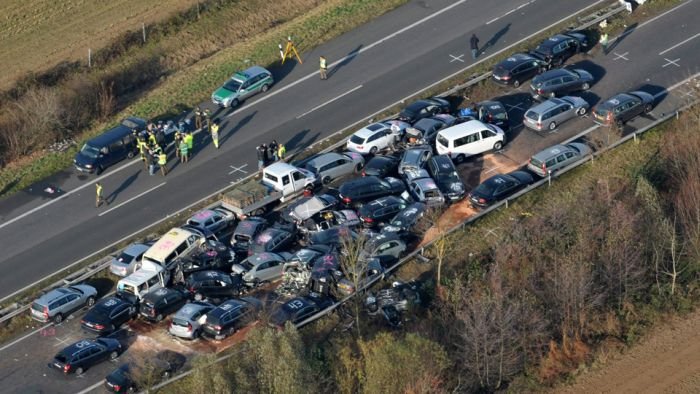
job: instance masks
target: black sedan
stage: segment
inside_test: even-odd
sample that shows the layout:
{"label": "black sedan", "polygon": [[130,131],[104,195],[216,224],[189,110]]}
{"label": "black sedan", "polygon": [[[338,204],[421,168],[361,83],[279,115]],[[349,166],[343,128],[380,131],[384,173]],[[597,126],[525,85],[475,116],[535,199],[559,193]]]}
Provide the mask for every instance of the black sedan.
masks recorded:
{"label": "black sedan", "polygon": [[397,170],[400,160],[397,156],[383,155],[376,155],[367,162],[362,172],[362,176],[375,176],[382,178],[389,176],[394,176],[397,174]]}
{"label": "black sedan", "polygon": [[618,94],[597,105],[593,111],[593,120],[597,123],[606,126],[610,126],[614,124],[621,126],[622,125],[639,115],[648,114],[653,109],[654,103],[654,96],[646,92],[640,91],[635,91],[631,92]]}
{"label": "black sedan", "polygon": [[400,180],[395,178],[389,177],[382,179],[375,176],[368,176],[348,181],[342,184],[339,189],[339,196],[342,202],[347,206],[353,205],[359,208],[363,203],[385,196],[395,194],[400,194],[405,191],[406,187],[404,183]]}
{"label": "black sedan", "polygon": [[508,174],[502,174],[496,175],[486,180],[474,189],[469,196],[469,200],[472,206],[479,208],[484,208],[489,206],[496,202],[512,195],[526,187],[534,182],[534,178],[530,173],[523,171],[515,171]]}
{"label": "black sedan", "polygon": [[502,85],[511,85],[517,88],[523,82],[546,70],[546,63],[542,60],[528,54],[516,53],[496,65],[492,73],[492,80],[496,83]]}
{"label": "black sedan", "polygon": [[588,44],[586,36],[579,32],[567,32],[567,33],[555,35],[541,42],[531,54],[541,59],[546,63],[548,67],[560,67],[568,59],[578,53],[587,50]]}
{"label": "black sedan", "polygon": [[269,322],[271,326],[283,327],[287,321],[295,324],[299,323],[311,316],[333,305],[333,301],[329,297],[312,294],[307,296],[294,298],[285,302],[273,309]]}
{"label": "black sedan", "polygon": [[169,379],[172,373],[176,371],[181,364],[184,364],[183,356],[178,353],[170,351],[164,351],[152,356],[148,356],[141,360],[133,361],[123,364],[106,376],[104,384],[105,388],[110,392],[121,393],[133,393],[144,389],[146,384],[151,385],[160,381]]}
{"label": "black sedan", "polygon": [[107,335],[117,330],[122,325],[135,317],[138,312],[137,305],[135,300],[122,293],[118,293],[115,295],[101,300],[93,306],[83,318],[81,322],[81,327],[85,330],[100,335]]}
{"label": "black sedan", "polygon": [[421,119],[433,116],[437,114],[450,112],[450,104],[447,100],[436,97],[419,100],[408,105],[399,114],[398,119],[412,124]]}
{"label": "black sedan", "polygon": [[365,227],[372,227],[376,226],[381,222],[390,219],[402,210],[408,206],[408,204],[403,198],[395,196],[386,196],[370,202],[359,209],[359,213],[360,219]]}
{"label": "black sedan", "polygon": [[531,93],[533,97],[538,100],[566,95],[572,92],[583,91],[588,90],[593,82],[594,78],[590,73],[584,70],[580,69],[571,70],[567,69],[554,69],[541,74],[537,76],[532,80],[531,87]]}
{"label": "black sedan", "polygon": [[48,364],[49,367],[59,370],[66,374],[73,373],[80,376],[87,369],[107,359],[112,360],[116,359],[122,351],[122,345],[118,340],[110,338],[98,338],[93,340],[87,339],[83,339],[68,346],[56,354],[52,362]]}
{"label": "black sedan", "polygon": [[202,327],[202,337],[210,339],[221,340],[229,336],[257,320],[258,316],[258,312],[262,309],[263,304],[260,300],[250,297],[242,297],[244,298],[227,300],[216,308],[207,313],[205,322]]}
{"label": "black sedan", "polygon": [[206,270],[217,270],[228,271],[235,259],[235,254],[224,243],[216,241],[209,241],[200,247],[198,251],[189,256],[178,259],[178,263],[184,275],[188,275],[194,272]]}
{"label": "black sedan", "polygon": [[220,271],[203,271],[195,272],[186,279],[185,284],[186,288],[193,295],[195,299],[211,298],[220,299],[224,299],[238,296],[243,292],[245,287],[243,281],[239,275],[233,276]]}

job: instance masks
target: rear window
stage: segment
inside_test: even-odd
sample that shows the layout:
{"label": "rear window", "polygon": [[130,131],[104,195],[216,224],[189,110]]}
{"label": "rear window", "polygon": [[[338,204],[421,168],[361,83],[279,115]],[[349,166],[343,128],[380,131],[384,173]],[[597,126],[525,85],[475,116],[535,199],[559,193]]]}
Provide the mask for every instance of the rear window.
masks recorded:
{"label": "rear window", "polygon": [[530,163],[534,166],[537,167],[541,167],[543,163],[539,160],[533,157],[533,158],[530,159]]}
{"label": "rear window", "polygon": [[362,138],[356,135],[353,135],[350,140],[352,143],[357,144],[363,144],[365,140]]}
{"label": "rear window", "polygon": [[533,111],[527,111],[525,115],[525,117],[526,117],[533,120],[537,121],[539,117],[537,113]]}
{"label": "rear window", "polygon": [[63,354],[58,354],[57,356],[56,354],[55,360],[61,363],[67,363],[67,357]]}
{"label": "rear window", "polygon": [[479,194],[487,195],[491,195],[493,193],[494,189],[494,185],[488,182],[481,184],[475,188],[475,192]]}
{"label": "rear window", "polygon": [[278,178],[275,176],[267,172],[264,173],[265,178],[273,182],[274,183],[278,183]]}
{"label": "rear window", "polygon": [[176,318],[176,317],[172,319],[172,324],[176,326],[184,327],[188,327],[189,323],[188,321],[180,318]]}
{"label": "rear window", "polygon": [[32,304],[31,308],[36,311],[41,312],[43,312],[43,306],[40,304],[35,302],[35,303]]}
{"label": "rear window", "polygon": [[449,147],[449,142],[447,138],[446,138],[442,135],[438,135],[437,140],[436,138],[437,143],[438,143],[444,147],[447,148]]}
{"label": "rear window", "polygon": [[594,110],[594,114],[604,118],[607,117],[610,111],[608,109],[600,107],[598,107]]}
{"label": "rear window", "polygon": [[250,240],[250,236],[246,235],[236,234],[235,236],[235,240],[238,242],[249,242]]}

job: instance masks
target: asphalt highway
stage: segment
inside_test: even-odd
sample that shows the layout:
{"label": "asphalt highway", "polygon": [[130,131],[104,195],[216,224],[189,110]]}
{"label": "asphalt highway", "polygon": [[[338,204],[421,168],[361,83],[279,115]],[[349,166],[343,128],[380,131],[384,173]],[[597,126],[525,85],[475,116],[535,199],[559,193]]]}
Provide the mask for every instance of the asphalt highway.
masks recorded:
{"label": "asphalt highway", "polygon": [[[304,65],[288,64],[285,69],[274,70],[280,82],[265,95],[255,97],[235,112],[216,110],[211,103],[206,103],[222,121],[220,131],[221,149],[215,150],[204,132],[197,137],[194,156],[188,164],[176,164],[171,156],[168,177],[152,176],[136,161],[121,163],[100,177],[110,206],[94,209],[94,176],[84,176],[71,169],[0,202],[0,241],[3,252],[0,258],[0,297],[5,297],[93,253],[253,172],[256,165],[254,146],[275,139],[285,144],[289,152],[297,151],[469,65],[468,39],[473,31],[480,37],[485,57],[576,12],[600,2],[595,0],[546,1],[507,0],[485,4],[474,0],[458,1],[431,0],[414,1],[304,55]],[[329,80],[321,81],[315,76],[307,77],[316,70],[316,60],[321,53],[330,61]],[[47,196],[42,190],[49,185],[59,187],[66,196],[59,198]]]}
{"label": "asphalt highway", "polygon": [[[92,225],[92,231],[103,227],[128,232],[133,231],[128,218],[143,216],[156,218],[176,210],[189,200],[177,202],[180,195],[187,195],[193,200],[207,191],[214,191],[228,181],[234,181],[242,175],[228,174],[227,166],[253,165],[254,153],[250,147],[273,138],[284,141],[293,140],[281,138],[300,126],[302,119],[326,129],[311,129],[298,138],[297,148],[337,129],[334,119],[341,125],[380,109],[383,102],[375,96],[385,96],[386,104],[405,95],[403,89],[397,87],[396,97],[387,93],[395,80],[383,82],[396,74],[422,76],[429,66],[441,72],[431,72],[422,83],[427,84],[459,68],[448,60],[461,47],[462,54],[469,49],[454,39],[425,53],[396,66],[388,73],[367,80],[351,76],[333,83],[346,84],[339,91],[361,85],[363,87],[309,114],[296,118],[328,99],[309,97],[310,102],[297,105],[294,112],[283,111],[287,120],[275,126],[273,106],[261,116],[266,105],[279,105],[275,96],[229,117],[234,123],[255,114],[244,127],[224,142],[220,151],[214,151],[207,142],[186,168],[179,166],[173,174],[175,179],[144,176],[142,167],[138,173],[135,165],[108,176],[117,185],[137,173],[136,180],[111,207],[163,182],[168,183],[104,215],[95,217],[97,213],[92,206],[92,195],[70,197],[55,206],[83,198],[93,216],[81,222],[81,226]],[[625,129],[630,132],[673,110],[692,98],[693,91],[681,81],[700,72],[700,41],[694,39],[700,32],[695,20],[700,11],[700,1],[692,0],[679,8],[645,24],[634,27],[623,39],[613,43],[610,53],[604,55],[597,50],[577,58],[576,66],[591,71],[597,79],[590,92],[584,96],[592,102],[606,98],[620,91],[642,89],[654,94],[658,101],[651,115],[633,120]],[[86,372],[82,378],[60,376],[47,368],[46,364],[57,350],[66,343],[83,337],[78,328],[79,316],[51,330],[39,331],[13,344],[0,347],[0,386],[5,393],[73,392],[93,388],[98,392],[103,375],[116,365],[107,363]],[[513,169],[539,150],[573,137],[595,125],[589,118],[583,118],[565,123],[555,132],[538,133],[524,129],[517,129],[503,151],[483,156],[482,160],[469,161],[459,169],[475,168],[476,178],[467,180],[467,186],[472,187],[488,176]],[[141,351],[145,346],[152,349],[173,348],[172,341],[165,338],[157,339],[152,335],[135,331],[127,331],[125,343],[132,346],[127,353]],[[501,98],[509,107],[511,119],[518,119],[528,104],[526,84],[519,89],[503,89]],[[359,57],[343,67],[363,69],[364,57]],[[184,187],[180,192],[169,188],[171,182],[191,183],[193,187]],[[270,125],[268,134],[243,133],[243,129],[260,130],[266,125]],[[298,86],[305,89],[306,84],[323,86],[313,77]],[[101,240],[99,233],[82,236],[92,240]],[[366,88],[376,95],[355,95]],[[208,174],[188,180],[187,173]],[[341,76],[341,69],[325,83]],[[237,144],[239,138],[245,141],[245,148]],[[372,102],[374,106],[365,107],[365,102]],[[209,189],[204,186],[210,183],[216,184]],[[541,7],[544,2],[537,1],[536,6]],[[130,190],[139,184],[140,190]]]}

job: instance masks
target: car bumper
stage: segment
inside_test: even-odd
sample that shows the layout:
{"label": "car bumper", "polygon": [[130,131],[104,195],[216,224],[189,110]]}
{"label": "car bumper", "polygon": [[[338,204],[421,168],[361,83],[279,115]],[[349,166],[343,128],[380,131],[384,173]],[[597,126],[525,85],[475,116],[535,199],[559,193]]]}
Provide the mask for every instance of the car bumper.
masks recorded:
{"label": "car bumper", "polygon": [[86,332],[99,335],[106,335],[111,333],[113,331],[110,329],[98,329],[90,327],[84,324],[81,324],[81,329]]}
{"label": "car bumper", "polygon": [[90,174],[95,172],[95,169],[93,168],[88,169],[75,164],[74,165],[74,166],[79,172],[88,173]]}
{"label": "car bumper", "polygon": [[498,77],[492,76],[491,81],[499,85],[504,86],[509,86],[513,84],[513,78],[507,79],[508,80],[500,79],[496,78]]}
{"label": "car bumper", "polygon": [[185,329],[174,328],[170,328],[169,330],[169,334],[176,337],[186,339],[190,339],[190,340],[195,338],[194,334],[194,330],[190,331],[189,331]]}
{"label": "car bumper", "polygon": [[226,337],[227,336],[222,333],[215,333],[204,330],[203,330],[201,334],[202,337],[208,340],[212,340],[219,341],[225,339]]}
{"label": "car bumper", "polygon": [[533,130],[538,131],[543,131],[544,129],[544,127],[537,127],[537,125],[535,124],[533,124],[527,121],[524,121],[523,124],[526,127]]}

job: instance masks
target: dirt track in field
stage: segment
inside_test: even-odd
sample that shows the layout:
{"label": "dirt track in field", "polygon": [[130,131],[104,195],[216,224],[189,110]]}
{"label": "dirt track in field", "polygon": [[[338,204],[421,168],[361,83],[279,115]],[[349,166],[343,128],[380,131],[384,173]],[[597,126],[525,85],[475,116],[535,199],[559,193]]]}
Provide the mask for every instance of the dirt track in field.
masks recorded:
{"label": "dirt track in field", "polygon": [[625,353],[612,356],[599,369],[588,372],[578,377],[573,385],[559,388],[553,392],[567,394],[616,393],[700,393],[700,310],[693,313],[683,318],[674,318],[654,329],[638,344],[628,349]]}

